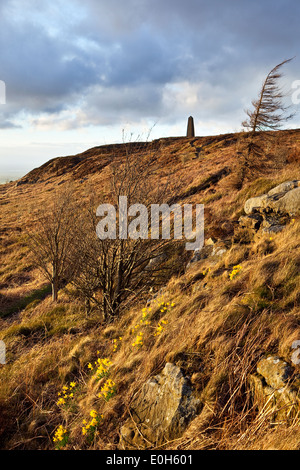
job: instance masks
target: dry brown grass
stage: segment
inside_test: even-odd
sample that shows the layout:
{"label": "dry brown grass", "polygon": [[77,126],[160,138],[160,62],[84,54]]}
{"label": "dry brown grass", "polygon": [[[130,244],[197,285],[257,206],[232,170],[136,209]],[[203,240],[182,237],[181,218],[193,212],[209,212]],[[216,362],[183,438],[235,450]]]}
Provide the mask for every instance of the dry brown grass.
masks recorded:
{"label": "dry brown grass", "polygon": [[[258,358],[267,352],[277,354],[289,361],[292,341],[300,338],[300,265],[299,220],[274,237],[256,237],[248,244],[234,244],[221,259],[204,260],[192,266],[189,271],[166,282],[160,296],[166,302],[175,302],[175,307],[162,314],[152,294],[144,295],[125,308],[120,319],[110,326],[102,325],[100,313],[95,310],[87,317],[84,313],[84,307],[69,287],[60,294],[60,301],[55,307],[49,299],[42,276],[31,264],[22,229],[24,224],[33,224],[34,206],[47,205],[48,196],[59,190],[60,182],[73,180],[78,201],[82,201],[86,190],[91,186],[109,195],[110,161],[121,161],[122,154],[108,148],[96,148],[86,154],[87,159],[75,163],[71,157],[64,161],[56,160],[32,176],[37,183],[17,186],[13,183],[0,187],[1,222],[0,275],[0,336],[7,344],[7,365],[0,367],[0,438],[1,448],[34,449],[53,448],[52,437],[56,426],[64,420],[71,432],[70,448],[81,449],[89,447],[81,433],[82,422],[93,406],[105,416],[100,435],[92,444],[92,448],[117,448],[119,428],[127,418],[132,400],[149,377],[160,372],[167,361],[175,362],[190,376],[195,392],[202,402],[204,413],[195,419],[181,439],[166,444],[165,449],[208,449],[298,448],[297,424],[273,427],[267,414],[258,414],[247,384],[247,376],[254,371]],[[206,238],[214,236],[231,240],[235,221],[242,212],[243,203],[249,197],[264,193],[281,181],[300,178],[296,157],[288,156],[286,165],[270,164],[265,174],[247,183],[241,191],[231,188],[230,176],[235,170],[235,151],[244,135],[229,135],[208,138],[162,140],[155,148],[158,169],[152,180],[153,188],[169,179],[181,182],[176,196],[179,202],[205,202]],[[107,403],[97,397],[102,382],[95,382],[86,365],[97,359],[97,350],[100,357],[112,357],[111,377],[117,384],[118,393]],[[81,387],[73,412],[61,411],[55,404],[61,385],[75,379]],[[139,351],[131,345],[135,336],[130,332],[141,318],[141,312],[148,299],[152,308],[149,318],[150,325],[143,327],[145,342]],[[289,149],[288,154],[295,155],[298,149],[297,132],[278,133],[278,138],[267,152],[279,152],[278,146]],[[226,167],[232,172],[212,184],[207,184],[209,177]],[[169,321],[161,336],[153,336],[160,319]],[[238,263],[242,268],[240,274],[231,281],[228,275]],[[113,354],[113,338],[123,337],[120,348]],[[137,147],[136,159],[140,152],[150,150]]]}

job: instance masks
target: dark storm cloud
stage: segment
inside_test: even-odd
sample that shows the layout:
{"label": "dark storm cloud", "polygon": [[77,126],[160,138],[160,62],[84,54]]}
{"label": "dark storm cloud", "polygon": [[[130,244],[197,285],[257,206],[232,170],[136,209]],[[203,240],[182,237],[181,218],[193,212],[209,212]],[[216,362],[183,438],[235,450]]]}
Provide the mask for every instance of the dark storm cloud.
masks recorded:
{"label": "dark storm cloud", "polygon": [[[1,52],[1,79],[6,82],[8,104],[1,108],[4,123],[20,116],[20,112],[30,115],[37,124],[41,115],[48,115],[50,123],[61,122],[61,112],[77,109],[76,116],[69,119],[69,128],[100,123],[112,124],[126,119],[161,118],[172,123],[186,112],[198,110],[201,119],[213,119],[216,115],[229,123],[257,91],[264,76],[271,68],[283,59],[297,55],[300,36],[298,25],[300,3],[296,0],[279,0],[275,1],[215,0],[208,1],[191,0],[86,0],[83,4],[76,0],[55,0],[51,2],[30,0],[3,0],[0,10],[1,19],[0,42]],[[299,71],[299,58],[289,65],[289,76],[296,78]]]}

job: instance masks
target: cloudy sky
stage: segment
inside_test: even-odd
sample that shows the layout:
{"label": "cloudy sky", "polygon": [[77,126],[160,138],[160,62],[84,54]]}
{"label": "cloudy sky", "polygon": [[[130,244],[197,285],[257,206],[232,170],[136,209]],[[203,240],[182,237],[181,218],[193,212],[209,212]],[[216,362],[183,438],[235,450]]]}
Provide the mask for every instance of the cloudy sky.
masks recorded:
{"label": "cloudy sky", "polygon": [[[151,128],[150,138],[185,135],[188,115],[193,115],[197,136],[240,131],[245,109],[257,95],[262,81],[271,68],[283,60],[295,56],[294,60],[285,66],[282,84],[288,92],[293,82],[300,79],[300,30],[299,26],[300,0],[84,0],[0,0],[0,79],[6,84],[6,104],[0,104],[0,175],[24,174],[31,169],[56,156],[75,154],[93,146],[122,141],[122,134],[127,138],[146,138]],[[300,128],[300,112],[288,126]]]}

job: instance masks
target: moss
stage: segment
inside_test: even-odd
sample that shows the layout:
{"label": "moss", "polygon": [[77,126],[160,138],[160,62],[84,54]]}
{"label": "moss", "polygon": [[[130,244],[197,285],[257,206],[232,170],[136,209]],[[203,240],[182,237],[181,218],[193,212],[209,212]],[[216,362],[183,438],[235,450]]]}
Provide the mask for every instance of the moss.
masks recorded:
{"label": "moss", "polygon": [[19,336],[29,337],[34,335],[35,334],[40,333],[44,336],[47,335],[48,329],[51,328],[51,324],[45,322],[41,320],[35,320],[37,321],[29,322],[24,324],[14,325],[7,329],[4,333],[3,337],[4,339]]}

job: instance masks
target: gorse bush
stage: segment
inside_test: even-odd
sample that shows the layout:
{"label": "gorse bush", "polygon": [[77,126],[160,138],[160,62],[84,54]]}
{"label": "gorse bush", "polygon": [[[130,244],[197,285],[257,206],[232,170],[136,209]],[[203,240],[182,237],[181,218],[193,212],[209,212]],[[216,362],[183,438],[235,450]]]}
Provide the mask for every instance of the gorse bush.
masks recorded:
{"label": "gorse bush", "polygon": [[77,387],[76,382],[72,382],[68,385],[64,385],[61,392],[58,392],[58,400],[56,404],[59,406],[68,407],[71,403],[73,399],[76,392]]}
{"label": "gorse bush", "polygon": [[156,330],[154,334],[154,336],[160,336],[162,333],[164,329],[164,325],[167,325],[168,322],[165,320],[161,320],[156,328]]}
{"label": "gorse bush", "polygon": [[107,379],[103,386],[101,388],[100,394],[97,396],[100,398],[104,398],[105,401],[107,401],[111,398],[116,394],[117,390],[115,382],[111,379]]}
{"label": "gorse bush", "polygon": [[139,332],[136,337],[135,341],[132,344],[133,347],[142,347],[143,345],[143,337],[144,333],[143,332]]}
{"label": "gorse bush", "polygon": [[237,265],[235,266],[234,266],[232,270],[229,274],[229,276],[230,280],[232,280],[237,277],[240,273],[242,269],[241,265]]}
{"label": "gorse bush", "polygon": [[88,439],[89,443],[92,443],[94,439],[97,432],[99,426],[103,420],[104,416],[100,414],[95,410],[91,410],[89,415],[91,419],[88,421],[84,419],[83,421],[82,434],[84,436]]}
{"label": "gorse bush", "polygon": [[95,370],[94,375],[94,377],[98,380],[99,380],[104,377],[105,377],[109,374],[109,370],[112,364],[112,363],[109,358],[103,358],[105,359],[98,358],[94,363],[94,368],[90,362],[88,365],[89,369],[93,371]]}
{"label": "gorse bush", "polygon": [[55,447],[58,451],[59,450],[66,446],[69,440],[69,434],[67,429],[62,425],[60,425],[57,429],[55,433],[53,439],[54,444],[55,442]]}

